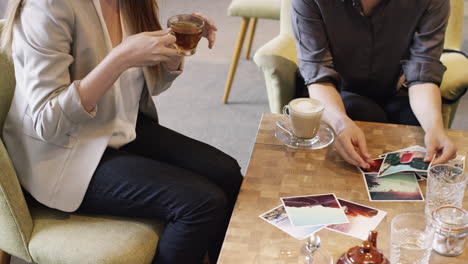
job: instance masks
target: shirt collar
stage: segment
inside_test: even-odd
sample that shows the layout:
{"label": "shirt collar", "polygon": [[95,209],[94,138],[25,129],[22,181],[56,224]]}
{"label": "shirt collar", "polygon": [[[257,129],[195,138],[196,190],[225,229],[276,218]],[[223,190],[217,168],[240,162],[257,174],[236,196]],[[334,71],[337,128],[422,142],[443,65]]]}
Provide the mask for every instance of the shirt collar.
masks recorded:
{"label": "shirt collar", "polygon": [[361,3],[361,0],[342,0],[340,1],[344,3],[346,1],[351,1],[354,8],[355,8],[359,11],[361,15],[363,15]]}

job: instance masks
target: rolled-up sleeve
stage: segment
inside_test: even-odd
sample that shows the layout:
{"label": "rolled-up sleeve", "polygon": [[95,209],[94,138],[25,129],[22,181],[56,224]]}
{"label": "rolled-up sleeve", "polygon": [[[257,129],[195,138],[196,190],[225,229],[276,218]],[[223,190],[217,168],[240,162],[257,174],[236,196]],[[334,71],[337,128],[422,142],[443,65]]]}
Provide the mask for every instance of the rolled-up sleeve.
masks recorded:
{"label": "rolled-up sleeve", "polygon": [[334,70],[333,59],[329,45],[329,41],[326,32],[324,22],[317,4],[312,0],[292,0],[292,25],[297,47],[299,65],[300,71],[307,85],[318,83],[330,82],[338,86],[341,78],[338,73]]}
{"label": "rolled-up sleeve", "polygon": [[440,85],[446,67],[441,63],[440,58],[443,51],[445,32],[447,26],[450,10],[450,1],[446,0],[432,0],[421,18],[416,29],[410,49],[410,56],[408,60],[402,61],[402,66],[406,79],[410,85],[420,83],[424,83],[428,82]]}
{"label": "rolled-up sleeve", "polygon": [[161,94],[163,92],[172,86],[172,84],[176,78],[182,74],[185,64],[185,59],[182,59],[181,64],[180,64],[178,69],[176,70],[170,70],[165,63],[161,64],[160,71],[160,78],[156,81],[156,86],[153,90],[152,94],[153,96]]}

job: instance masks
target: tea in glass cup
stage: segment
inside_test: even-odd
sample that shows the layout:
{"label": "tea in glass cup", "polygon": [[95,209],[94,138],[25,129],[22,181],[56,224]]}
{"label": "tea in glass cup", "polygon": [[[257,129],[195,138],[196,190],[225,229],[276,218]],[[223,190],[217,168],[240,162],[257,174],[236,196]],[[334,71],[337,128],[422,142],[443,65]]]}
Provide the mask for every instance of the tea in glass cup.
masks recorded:
{"label": "tea in glass cup", "polygon": [[172,29],[172,33],[176,38],[176,45],[179,55],[190,56],[195,54],[198,43],[200,41],[205,23],[203,19],[194,15],[184,14],[173,16],[168,19],[167,26]]}

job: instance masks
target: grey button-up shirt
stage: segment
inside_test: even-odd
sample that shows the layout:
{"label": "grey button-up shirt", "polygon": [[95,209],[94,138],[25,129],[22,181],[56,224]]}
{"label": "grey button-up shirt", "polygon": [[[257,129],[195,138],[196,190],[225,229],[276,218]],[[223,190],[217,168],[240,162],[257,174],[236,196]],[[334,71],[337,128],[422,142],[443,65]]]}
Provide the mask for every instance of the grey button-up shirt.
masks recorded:
{"label": "grey button-up shirt", "polygon": [[444,36],[450,10],[449,0],[382,0],[369,16],[363,16],[361,0],[292,0],[292,25],[297,42],[300,71],[305,80],[306,85],[323,82],[333,82],[338,88],[373,98],[378,100],[387,98],[395,94],[398,81],[403,73],[409,84],[425,82],[431,82],[439,85],[446,69],[439,60],[443,50]]}

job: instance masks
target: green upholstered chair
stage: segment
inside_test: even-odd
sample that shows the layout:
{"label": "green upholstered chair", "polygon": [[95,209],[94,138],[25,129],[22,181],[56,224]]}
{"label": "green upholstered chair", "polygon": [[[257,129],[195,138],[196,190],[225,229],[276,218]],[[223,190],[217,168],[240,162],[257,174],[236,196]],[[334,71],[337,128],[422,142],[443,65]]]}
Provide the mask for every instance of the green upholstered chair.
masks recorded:
{"label": "green upholstered chair", "polygon": [[228,9],[228,15],[231,16],[241,17],[242,19],[241,25],[230,68],[224,92],[223,103],[227,103],[230,91],[234,78],[238,62],[243,45],[245,36],[250,23],[249,37],[247,41],[246,54],[246,59],[249,59],[254,36],[258,19],[269,19],[278,20],[280,17],[280,0],[232,0],[232,1]]}
{"label": "green upholstered chair", "polygon": [[[36,202],[26,202],[13,166],[3,143],[0,138],[0,263],[8,263],[9,256],[12,255],[29,262],[49,264],[98,264],[130,264],[151,263],[157,246],[159,235],[163,229],[163,225],[155,221],[104,216],[95,216],[65,213],[45,207]],[[13,67],[4,56],[0,54],[0,130],[1,132],[14,91],[15,84]],[[2,25],[0,20],[0,33]]]}
{"label": "green upholstered chair", "polygon": [[[292,29],[290,12],[291,8],[290,0],[282,0],[281,7],[280,30],[280,34],[257,51],[254,57],[254,61],[262,70],[265,78],[270,109],[271,113],[281,113],[283,106],[293,99],[295,92],[295,75],[298,69],[297,52]],[[450,128],[454,118],[460,99],[468,88],[468,59],[461,54],[456,52],[445,52],[440,59],[447,68],[440,88],[443,99],[443,103],[442,111],[445,127]],[[460,51],[462,40],[462,31],[464,15],[464,0],[451,0],[451,14],[446,34],[445,48],[454,51]]]}

